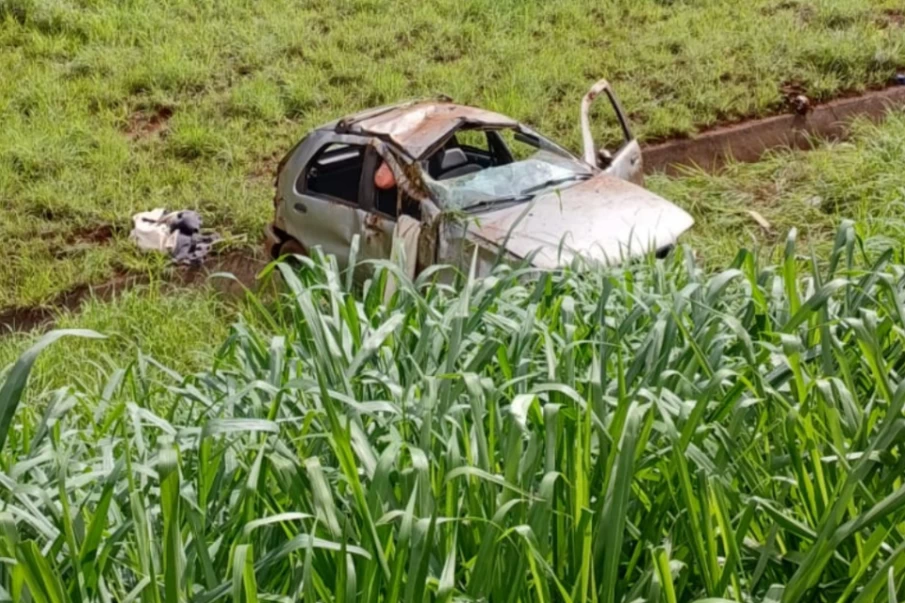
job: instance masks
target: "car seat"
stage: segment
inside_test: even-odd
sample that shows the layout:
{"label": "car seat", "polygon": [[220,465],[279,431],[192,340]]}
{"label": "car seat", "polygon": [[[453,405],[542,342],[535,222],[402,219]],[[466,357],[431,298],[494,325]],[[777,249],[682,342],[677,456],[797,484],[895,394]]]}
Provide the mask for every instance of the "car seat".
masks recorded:
{"label": "car seat", "polygon": [[454,178],[483,170],[481,166],[473,163],[469,163],[468,157],[461,148],[447,148],[442,153],[438,173],[438,180],[442,180]]}

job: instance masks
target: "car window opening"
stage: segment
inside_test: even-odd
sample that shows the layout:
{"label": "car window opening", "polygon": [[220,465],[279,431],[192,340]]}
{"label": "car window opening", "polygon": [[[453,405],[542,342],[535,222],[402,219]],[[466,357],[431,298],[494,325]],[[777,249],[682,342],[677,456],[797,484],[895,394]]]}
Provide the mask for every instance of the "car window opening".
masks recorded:
{"label": "car window opening", "polygon": [[378,212],[385,214],[395,219],[401,213],[420,220],[421,216],[421,210],[419,202],[411,198],[399,189],[392,171],[385,161],[381,161],[379,166],[374,174],[373,180],[376,193],[375,208]]}
{"label": "car window opening", "polygon": [[299,190],[335,198],[358,205],[359,184],[362,173],[365,147],[357,145],[339,144],[327,144],[317,153],[301,176],[297,186]]}
{"label": "car window opening", "polygon": [[437,151],[423,163],[425,182],[443,208],[463,210],[491,207],[495,204],[525,200],[554,186],[565,186],[592,176],[592,169],[556,145],[533,133],[508,128],[504,129],[462,129],[457,132]]}

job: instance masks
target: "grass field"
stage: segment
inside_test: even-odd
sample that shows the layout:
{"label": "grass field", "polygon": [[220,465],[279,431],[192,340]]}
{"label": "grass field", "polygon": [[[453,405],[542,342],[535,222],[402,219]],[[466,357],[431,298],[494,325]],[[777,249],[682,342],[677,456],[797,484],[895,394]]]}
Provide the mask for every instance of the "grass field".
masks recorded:
{"label": "grass field", "polygon": [[[393,298],[384,303],[381,273],[365,292],[353,292],[328,263],[313,261],[297,273],[285,268],[286,298],[254,324],[238,324],[205,370],[185,378],[147,360],[109,368],[100,383],[30,394],[42,404],[22,404],[10,423],[36,349],[24,356],[0,388],[0,501],[0,594],[18,602],[29,592],[33,601],[168,601],[502,601],[880,603],[901,600],[905,575],[905,504],[903,424],[905,343],[902,250],[864,254],[850,225],[842,227],[824,264],[800,270],[795,240],[790,236],[777,266],[762,266],[750,253],[738,253],[728,270],[709,276],[689,253],[614,270],[580,266],[528,280],[506,267],[488,279],[440,287],[428,278],[402,283]],[[97,340],[68,338],[53,347],[101,345]]]}
{"label": "grass field", "polygon": [[698,223],[674,257],[608,270],[582,266],[527,280],[503,268],[491,278],[447,287],[422,276],[384,303],[380,278],[356,291],[321,258],[284,274],[286,297],[228,304],[209,287],[174,288],[164,258],[138,255],[126,239],[131,212],[157,206],[197,208],[236,247],[254,247],[271,212],[272,170],[280,155],[311,126],[357,108],[438,92],[515,116],[578,148],[577,102],[587,85],[603,75],[613,81],[644,140],[687,134],[716,123],[783,110],[785,92],[803,90],[818,100],[885,84],[905,63],[905,12],[899,0],[640,0],[629,2],[502,0],[314,0],[303,3],[0,0],[0,242],[0,309],[44,303],[74,286],[134,270],[152,283],[59,314],[57,327],[92,329],[51,344],[35,359],[39,333],[0,334],[0,600],[45,602],[392,601],[869,603],[902,600],[905,593],[905,459],[902,432],[905,307],[905,113],[857,129],[851,140],[707,173],[651,177],[647,185],[691,211]]}
{"label": "grass field", "polygon": [[[711,267],[723,267],[741,245],[768,254],[782,248],[786,234],[793,228],[800,229],[803,247],[825,258],[840,219],[854,220],[859,234],[870,247],[879,248],[900,244],[905,238],[905,152],[905,112],[894,112],[881,124],[859,123],[848,142],[822,144],[812,151],[782,151],[773,153],[758,163],[732,165],[716,174],[690,170],[680,178],[652,177],[647,180],[648,186],[691,212],[696,219],[696,227],[685,236]],[[767,222],[764,226],[752,215],[752,211]]]}
{"label": "grass field", "polygon": [[[55,319],[55,326],[62,329],[73,328],[91,329],[109,336],[103,343],[93,342],[83,345],[76,339],[46,351],[35,367],[34,377],[39,388],[62,387],[74,381],[87,385],[96,384],[111,367],[122,363],[124,359],[134,359],[141,353],[165,360],[170,367],[179,371],[198,370],[208,363],[211,355],[225,336],[229,324],[237,319],[236,308],[224,304],[216,293],[208,288],[184,290],[170,288],[157,284],[140,286],[119,294],[114,300],[104,301],[90,298],[74,311],[61,311]],[[11,365],[23,351],[37,340],[39,332],[5,334],[0,337],[0,370]]]}
{"label": "grass field", "polygon": [[403,98],[439,92],[515,115],[577,148],[577,102],[587,86],[602,75],[613,80],[643,139],[687,133],[717,122],[782,110],[785,87],[799,86],[817,99],[884,84],[905,62],[905,32],[899,0],[707,0],[685,1],[644,0],[628,3],[546,2],[502,0],[442,0],[437,2],[368,0],[292,2],[62,2],[39,0],[0,0],[0,222],[7,261],[0,264],[0,308],[42,303],[79,283],[98,282],[121,270],[165,271],[159,262],[136,254],[125,239],[133,211],[158,206],[196,208],[237,245],[255,245],[270,212],[271,172],[277,158],[311,126],[348,111]]}

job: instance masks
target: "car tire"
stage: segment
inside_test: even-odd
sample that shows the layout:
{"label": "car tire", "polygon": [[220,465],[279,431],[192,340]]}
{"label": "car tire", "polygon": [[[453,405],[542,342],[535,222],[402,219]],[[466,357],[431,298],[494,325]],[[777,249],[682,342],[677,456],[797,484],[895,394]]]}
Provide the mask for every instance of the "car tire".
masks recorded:
{"label": "car tire", "polygon": [[675,249],[675,244],[670,244],[660,248],[656,250],[655,257],[658,259],[664,259],[668,257]]}
{"label": "car tire", "polygon": [[274,259],[289,255],[308,255],[307,249],[296,240],[291,238],[282,242],[275,250]]}

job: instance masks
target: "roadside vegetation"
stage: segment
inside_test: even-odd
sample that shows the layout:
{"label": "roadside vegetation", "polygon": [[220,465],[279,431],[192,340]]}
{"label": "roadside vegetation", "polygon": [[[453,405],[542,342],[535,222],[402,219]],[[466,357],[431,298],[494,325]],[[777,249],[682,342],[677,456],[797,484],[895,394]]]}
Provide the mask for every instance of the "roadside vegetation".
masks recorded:
{"label": "roadside vegetation", "polygon": [[776,151],[755,164],[731,164],[714,174],[688,169],[678,178],[659,176],[647,178],[646,185],[686,209],[696,218],[696,225],[685,237],[699,252],[703,261],[712,267],[724,267],[742,245],[768,255],[781,253],[786,235],[792,227],[800,230],[803,251],[825,257],[832,245],[835,231],[841,219],[851,219],[864,243],[876,250],[901,243],[905,236],[905,111],[891,112],[883,123],[856,123],[852,136],[845,142],[819,144],[811,151]]}
{"label": "roadside vegetation", "polygon": [[0,119],[0,235],[9,261],[0,264],[0,308],[40,304],[80,283],[99,282],[122,270],[166,271],[160,263],[136,253],[126,240],[131,213],[157,206],[197,209],[236,246],[255,247],[270,211],[272,171],[279,157],[310,127],[351,110],[443,91],[459,100],[493,108],[520,118],[578,148],[577,105],[588,84],[605,75],[613,82],[643,139],[685,134],[724,121],[785,110],[785,95],[802,91],[817,99],[886,84],[905,63],[905,32],[899,0],[728,0],[682,1],[642,0],[628,3],[544,2],[502,0],[444,0],[436,2],[369,0],[252,3],[137,0],[125,3],[59,2],[44,0],[1,0],[0,9]]}
{"label": "roadside vegetation", "polygon": [[[425,276],[402,284],[387,303],[381,294],[388,264],[363,291],[354,292],[329,261],[310,260],[297,272],[282,265],[287,292],[277,306],[259,312],[257,326],[240,321],[206,369],[183,378],[146,359],[109,369],[103,384],[28,393],[41,404],[19,402],[29,366],[46,339],[22,357],[0,388],[0,461],[3,467],[0,585],[11,600],[55,601],[452,601],[845,601],[862,603],[899,600],[905,573],[905,493],[901,431],[905,386],[901,378],[905,324],[902,252],[866,253],[851,225],[843,225],[825,264],[800,270],[793,233],[778,266],[765,267],[743,250],[727,270],[710,276],[687,249],[670,259],[609,270],[580,266],[530,279],[506,267],[484,280],[462,279],[452,288]],[[71,336],[49,348],[72,345]]]}
{"label": "roadside vegetation", "polygon": [[[859,123],[848,142],[819,144],[813,151],[777,151],[755,164],[733,164],[714,174],[689,169],[681,177],[648,176],[646,186],[690,211],[697,223],[683,238],[695,251],[702,266],[711,271],[725,269],[740,248],[747,248],[767,262],[777,261],[784,249],[785,237],[793,227],[799,230],[799,255],[809,262],[812,252],[823,261],[829,254],[840,218],[850,218],[864,246],[876,254],[905,240],[905,169],[905,112],[893,112],[882,124]],[[84,375],[84,359],[99,360],[98,350],[120,354],[138,346],[181,371],[200,367],[187,357],[200,358],[215,348],[216,337],[207,338],[203,333],[222,334],[238,312],[248,316],[242,298],[225,299],[212,288],[197,288],[190,293],[157,284],[149,289],[140,288],[124,298],[102,301],[90,298],[81,318],[78,309],[64,313],[57,324],[63,328],[81,327],[119,334],[116,344],[90,345],[86,357],[53,350],[47,354],[54,359],[39,363],[38,378],[64,385],[73,374]],[[0,337],[0,367],[7,365],[38,337],[36,333]]]}
{"label": "roadside vegetation", "polygon": [[[199,370],[209,363],[212,354],[227,334],[229,325],[241,312],[241,306],[227,305],[221,296],[208,287],[182,289],[158,283],[137,286],[108,301],[89,297],[77,309],[61,310],[50,317],[55,327],[61,329],[81,328],[94,330],[108,336],[103,342],[84,342],[74,339],[48,349],[36,363],[33,373],[33,384],[40,389],[76,384],[88,388],[95,386],[112,367],[116,367],[125,359],[134,359],[140,353],[162,360],[171,369],[182,372]],[[12,365],[22,352],[37,341],[41,333],[36,332],[0,333],[0,371]]]}
{"label": "roadside vegetation", "polygon": [[786,96],[803,92],[818,100],[884,85],[905,63],[905,14],[898,0],[642,0],[630,3],[373,0],[247,3],[148,2],[109,3],[0,0],[0,232],[7,258],[0,265],[0,310],[45,303],[76,286],[134,271],[153,283],[58,313],[55,333],[0,334],[0,600],[45,602],[420,601],[893,602],[905,596],[905,494],[902,428],[905,300],[902,204],[905,199],[905,114],[894,113],[881,125],[860,124],[846,143],[821,144],[814,152],[777,152],[760,163],[648,180],[648,186],[692,212],[698,224],[673,257],[611,269],[582,265],[532,278],[505,266],[489,278],[441,284],[430,270],[385,301],[383,287],[395,269],[385,261],[363,290],[321,256],[277,267],[285,292],[226,304],[211,287],[180,288],[167,284],[168,260],[137,253],[127,239],[132,212],[157,206],[196,208],[233,248],[254,249],[271,212],[273,170],[279,157],[312,126],[355,109],[438,92],[515,116],[578,148],[577,107],[587,85],[603,75],[613,82],[643,140],[684,135],[715,124],[785,110]]}

